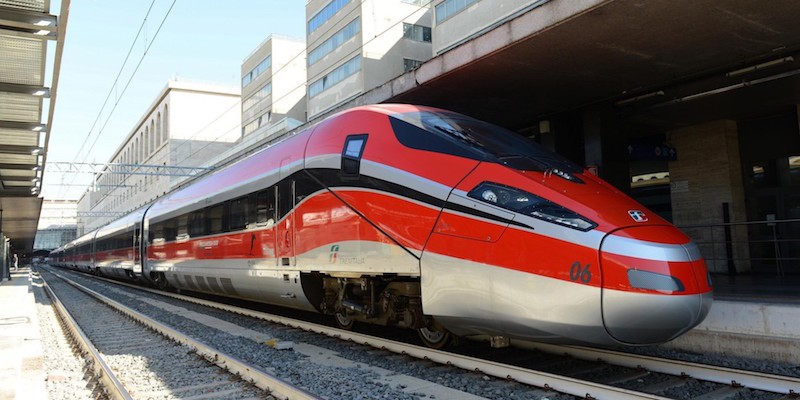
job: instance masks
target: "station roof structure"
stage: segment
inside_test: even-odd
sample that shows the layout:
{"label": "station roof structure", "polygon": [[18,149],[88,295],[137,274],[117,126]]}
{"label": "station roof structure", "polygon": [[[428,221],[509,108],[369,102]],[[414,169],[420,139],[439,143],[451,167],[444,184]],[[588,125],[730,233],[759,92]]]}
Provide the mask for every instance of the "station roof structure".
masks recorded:
{"label": "station roof structure", "polygon": [[[0,207],[2,211],[0,229],[11,241],[17,253],[28,253],[32,251],[43,199],[39,197],[48,149],[50,129],[52,123],[70,0],[62,0],[60,15],[50,14],[50,0],[0,0]],[[55,45],[54,57],[48,68],[48,45]]]}
{"label": "station roof structure", "polygon": [[[780,106],[800,103],[800,27],[796,20],[800,12],[800,1],[777,0],[766,3],[741,0],[699,0],[687,3],[664,0],[593,0],[578,2],[552,0],[535,3],[538,7],[477,35],[428,61],[413,73],[414,88],[398,90],[380,101],[405,102],[443,107],[514,128],[526,127],[553,115],[594,106],[610,106],[632,122],[666,129],[721,118],[746,118]],[[406,77],[400,77],[394,86],[401,86]]]}

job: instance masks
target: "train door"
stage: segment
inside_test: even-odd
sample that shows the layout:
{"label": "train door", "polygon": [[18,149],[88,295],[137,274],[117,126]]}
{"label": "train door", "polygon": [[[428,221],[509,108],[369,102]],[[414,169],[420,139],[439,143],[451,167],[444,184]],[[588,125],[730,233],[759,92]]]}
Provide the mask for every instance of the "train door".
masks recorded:
{"label": "train door", "polygon": [[133,249],[132,253],[133,259],[133,272],[136,274],[142,274],[142,249],[140,248],[141,244],[141,223],[134,223],[134,234],[132,239],[133,243],[132,242]]}
{"label": "train door", "polygon": [[280,172],[280,180],[277,186],[277,201],[278,221],[276,232],[276,256],[279,267],[294,266],[296,262],[294,251],[294,213],[291,212],[294,206],[294,195],[295,187],[294,182],[290,178],[289,165],[290,159],[287,158],[281,161]]}

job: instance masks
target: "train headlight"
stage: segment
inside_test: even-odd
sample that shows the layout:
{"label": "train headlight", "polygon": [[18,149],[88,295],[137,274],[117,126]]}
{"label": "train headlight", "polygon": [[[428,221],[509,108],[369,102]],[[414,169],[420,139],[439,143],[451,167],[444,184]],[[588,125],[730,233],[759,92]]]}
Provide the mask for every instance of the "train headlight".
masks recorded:
{"label": "train headlight", "polygon": [[496,193],[489,189],[487,189],[481,193],[481,196],[485,201],[493,203],[497,203],[498,199]]}
{"label": "train headlight", "polygon": [[574,212],[548,200],[522,190],[492,182],[483,182],[468,193],[468,196],[500,207],[511,211],[524,214],[538,219],[583,231],[589,231],[598,225]]}

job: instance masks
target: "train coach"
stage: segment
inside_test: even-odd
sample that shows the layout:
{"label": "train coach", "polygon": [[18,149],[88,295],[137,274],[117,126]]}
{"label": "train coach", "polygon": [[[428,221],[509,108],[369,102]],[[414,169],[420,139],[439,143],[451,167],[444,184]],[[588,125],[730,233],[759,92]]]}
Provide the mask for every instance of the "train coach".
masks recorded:
{"label": "train coach", "polygon": [[60,265],[130,280],[143,279],[161,288],[170,287],[251,300],[332,315],[342,328],[362,322],[416,329],[425,345],[443,348],[453,336],[491,336],[499,346],[510,338],[568,343],[613,344],[649,344],[669,341],[702,322],[712,303],[712,286],[705,263],[696,245],[680,231],[605,182],[567,160],[508,130],[455,113],[433,108],[397,104],[366,106],[343,111],[309,128],[192,183],[55,251],[54,260]]}

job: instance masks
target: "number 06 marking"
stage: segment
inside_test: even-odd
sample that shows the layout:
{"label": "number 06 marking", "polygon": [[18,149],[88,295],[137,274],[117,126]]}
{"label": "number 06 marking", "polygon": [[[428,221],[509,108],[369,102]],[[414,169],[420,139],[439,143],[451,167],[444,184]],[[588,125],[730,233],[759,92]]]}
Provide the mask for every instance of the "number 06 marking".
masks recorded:
{"label": "number 06 marking", "polygon": [[590,270],[590,264],[586,264],[584,268],[579,261],[575,261],[571,266],[570,271],[570,280],[575,281],[579,280],[583,283],[589,283],[592,278],[592,274]]}

